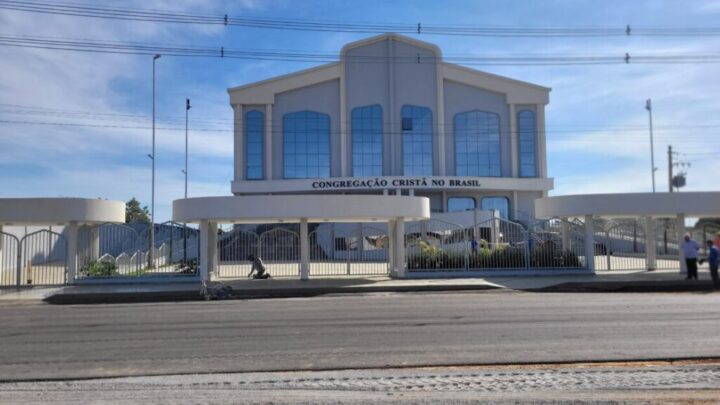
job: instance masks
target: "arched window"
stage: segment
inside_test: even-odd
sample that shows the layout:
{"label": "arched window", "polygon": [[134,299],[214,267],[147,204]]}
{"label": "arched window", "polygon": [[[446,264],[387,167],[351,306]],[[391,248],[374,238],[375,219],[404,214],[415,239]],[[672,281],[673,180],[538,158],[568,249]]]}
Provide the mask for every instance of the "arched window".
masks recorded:
{"label": "arched window", "polygon": [[352,110],[352,158],[353,176],[382,176],[382,109],[380,105],[374,105],[372,106],[358,107]]}
{"label": "arched window", "polygon": [[537,177],[536,162],[536,122],[535,113],[530,110],[522,110],[517,113],[517,119],[519,146],[519,169],[520,177]]}
{"label": "arched window", "polygon": [[263,150],[264,128],[264,114],[260,111],[255,110],[245,113],[244,127],[245,135],[245,158],[246,179],[251,180],[258,180],[263,178]]}
{"label": "arched window", "polygon": [[409,105],[404,105],[401,110],[402,122],[401,126],[403,138],[403,175],[430,176],[433,174],[433,127],[432,112],[429,108]]}
{"label": "arched window", "polygon": [[460,113],[455,115],[454,127],[456,159],[456,175],[461,176],[501,176],[500,157],[500,119],[497,114],[481,111],[469,111],[471,112]]}
{"label": "arched window", "polygon": [[284,178],[292,179],[329,177],[330,171],[330,148],[329,143],[330,119],[328,115],[312,111],[303,111],[284,115],[283,119],[284,157]]}
{"label": "arched window", "polygon": [[470,197],[449,197],[448,200],[448,212],[453,212],[474,210],[476,207],[476,202],[474,198]]}
{"label": "arched window", "polygon": [[481,201],[481,209],[486,210],[498,210],[501,218],[505,219],[509,219],[509,199],[505,197],[484,197]]}

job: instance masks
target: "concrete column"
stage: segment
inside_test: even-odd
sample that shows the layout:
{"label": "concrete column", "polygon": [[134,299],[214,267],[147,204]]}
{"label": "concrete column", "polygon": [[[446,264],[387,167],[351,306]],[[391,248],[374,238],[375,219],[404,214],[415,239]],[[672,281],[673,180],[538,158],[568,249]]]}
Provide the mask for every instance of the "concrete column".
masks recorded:
{"label": "concrete column", "polygon": [[[537,133],[536,132],[537,140],[537,157],[536,162],[538,173],[538,177],[543,178],[547,178],[547,159],[545,121],[545,108],[544,104],[537,104],[536,107]],[[543,197],[547,197],[549,192],[545,189],[543,192]]]}
{"label": "concrete column", "polygon": [[209,257],[209,246],[210,242],[209,233],[209,221],[205,220],[201,220],[199,225],[200,243],[200,264],[199,269],[201,280],[206,281],[210,281],[209,272],[211,261]]}
{"label": "concrete column", "polygon": [[687,274],[687,267],[685,262],[685,258],[682,250],[682,246],[684,242],[685,226],[685,214],[679,213],[681,214],[677,214],[676,221],[676,227],[677,233],[676,238],[678,245],[678,255],[680,263],[680,274]]}
{"label": "concrete column", "polygon": [[396,224],[395,220],[389,220],[387,224],[388,248],[388,264],[389,272],[393,272],[396,268],[395,263],[395,256],[394,249],[396,244],[395,235],[395,224]]}
{"label": "concrete column", "polygon": [[652,217],[645,217],[645,242],[646,258],[647,270],[651,271],[656,269],[657,254],[656,249],[657,247],[655,243],[655,224]]}
{"label": "concrete column", "polygon": [[510,126],[511,170],[511,177],[519,177],[519,155],[518,138],[517,127],[516,108],[516,104],[509,104]]}
{"label": "concrete column", "polygon": [[100,256],[100,226],[92,226],[89,233],[90,235],[90,245],[89,243],[90,255],[89,260],[91,261],[98,260]]}
{"label": "concrete column", "polygon": [[208,224],[208,274],[211,280],[217,279],[217,274],[218,252],[217,248],[218,234],[218,223],[209,221]]}
{"label": "concrete column", "polygon": [[397,217],[395,227],[395,236],[396,240],[395,249],[395,273],[398,278],[404,278],[405,274],[406,257],[405,256],[404,231],[404,217]]}
{"label": "concrete column", "polygon": [[77,276],[78,270],[78,224],[76,221],[72,221],[66,226],[67,254],[67,284],[74,284]]}
{"label": "concrete column", "polygon": [[567,251],[572,249],[570,237],[570,226],[567,218],[561,218],[561,228],[562,250]]}
{"label": "concrete column", "polygon": [[3,264],[4,266],[3,257],[4,236],[3,233],[2,235],[3,230],[3,227],[0,223],[0,275],[4,270]]}
{"label": "concrete column", "polygon": [[273,143],[273,121],[272,117],[273,109],[273,104],[266,104],[265,109],[265,123],[264,146],[264,157],[263,161],[264,165],[264,180],[271,180],[273,177],[272,167],[273,167],[272,157]]}
{"label": "concrete column", "polygon": [[586,215],[584,219],[585,223],[585,251],[586,263],[588,270],[594,273],[595,272],[594,251],[594,236],[593,219],[592,215]]}
{"label": "concrete column", "polygon": [[340,66],[340,70],[341,70],[339,83],[340,91],[340,121],[338,126],[340,143],[340,177],[346,177],[348,174],[349,146],[348,148],[350,127],[347,117],[346,83],[345,76],[345,61],[341,59]]}
{"label": "concrete column", "polygon": [[234,108],[234,150],[235,154],[234,159],[234,177],[235,181],[240,181],[244,180],[245,162],[244,150],[245,142],[243,108],[243,104],[237,104],[233,106]]}
{"label": "concrete column", "polygon": [[441,176],[445,176],[447,171],[446,164],[446,154],[445,150],[446,144],[446,133],[450,133],[452,131],[447,131],[445,127],[444,99],[444,79],[443,64],[439,61],[436,62],[436,84],[437,116],[437,132],[434,138],[436,143],[435,149],[438,153],[438,168],[437,175]]}
{"label": "concrete column", "polygon": [[[300,272],[300,280],[308,280],[309,276],[310,251],[309,244],[308,225],[307,218],[301,218],[300,225],[300,251],[301,255]],[[349,249],[346,253],[350,254]]]}

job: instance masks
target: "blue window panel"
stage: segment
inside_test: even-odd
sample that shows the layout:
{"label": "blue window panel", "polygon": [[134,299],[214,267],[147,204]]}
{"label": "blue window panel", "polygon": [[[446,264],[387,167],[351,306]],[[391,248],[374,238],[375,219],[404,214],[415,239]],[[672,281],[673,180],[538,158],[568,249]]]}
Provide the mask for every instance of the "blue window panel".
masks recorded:
{"label": "blue window panel", "polygon": [[264,112],[253,110],[245,113],[244,127],[245,137],[245,167],[246,179],[251,180],[258,180],[263,179],[263,161],[264,125]]}
{"label": "blue window panel", "polygon": [[537,177],[536,160],[536,137],[537,137],[535,112],[529,110],[522,110],[517,113],[518,136],[519,146],[519,168],[521,177]]}
{"label": "blue window panel", "polygon": [[402,121],[403,151],[403,173],[406,175],[429,176],[433,175],[433,129],[432,112],[429,108],[409,105],[404,105],[401,110]]}
{"label": "blue window panel", "polygon": [[476,203],[474,198],[470,197],[449,197],[448,200],[448,212],[453,212],[473,210],[476,208]]}
{"label": "blue window panel", "polygon": [[329,177],[329,138],[330,120],[328,115],[312,111],[303,111],[286,114],[283,118],[283,136],[284,178],[316,178]]}
{"label": "blue window panel", "polygon": [[509,219],[509,202],[508,198],[504,197],[484,197],[481,201],[481,208],[484,210],[498,210],[501,218],[505,219]]}
{"label": "blue window panel", "polygon": [[493,113],[481,111],[472,111],[456,114],[454,122],[454,129],[456,161],[456,172],[458,176],[481,176],[496,177],[501,176],[500,155],[500,120],[499,115]]}
{"label": "blue window panel", "polygon": [[353,176],[382,176],[382,109],[379,105],[358,107],[352,110],[351,116],[352,150],[352,170]]}

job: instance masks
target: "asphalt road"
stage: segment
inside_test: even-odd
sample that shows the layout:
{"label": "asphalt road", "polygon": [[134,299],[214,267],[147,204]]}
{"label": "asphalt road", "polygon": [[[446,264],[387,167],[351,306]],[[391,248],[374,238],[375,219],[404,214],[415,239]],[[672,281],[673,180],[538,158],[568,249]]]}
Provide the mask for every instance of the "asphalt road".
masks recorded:
{"label": "asphalt road", "polygon": [[378,294],[314,298],[83,306],[19,305],[0,306],[0,380],[70,379],[94,377],[220,372],[341,369],[377,367],[519,363],[709,357],[720,357],[720,294],[564,294],[488,291],[473,293],[409,294]]}

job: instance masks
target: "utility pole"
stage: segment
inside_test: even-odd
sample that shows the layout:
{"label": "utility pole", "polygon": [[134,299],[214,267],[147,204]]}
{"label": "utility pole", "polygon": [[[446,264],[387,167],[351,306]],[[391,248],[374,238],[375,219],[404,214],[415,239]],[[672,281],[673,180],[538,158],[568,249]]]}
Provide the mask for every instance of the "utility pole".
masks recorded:
{"label": "utility pole", "polygon": [[654,163],[654,151],[653,130],[652,107],[651,99],[646,99],[646,108],[649,114],[649,124],[650,138],[651,160],[652,187],[653,193],[656,191],[655,178],[655,171],[657,170]]}
{"label": "utility pole", "polygon": [[668,182],[669,192],[672,193],[673,191],[672,178],[673,180],[673,157],[672,146],[668,144]]}
{"label": "utility pole", "polygon": [[155,169],[156,163],[155,140],[155,76],[156,78],[155,71],[156,60],[160,58],[160,54],[153,55],[152,74],[152,152],[149,156],[152,162],[151,198],[151,213],[150,236],[150,243],[148,255],[148,266],[151,268],[155,268],[154,246],[155,246],[155,224],[154,220],[155,206]]}

